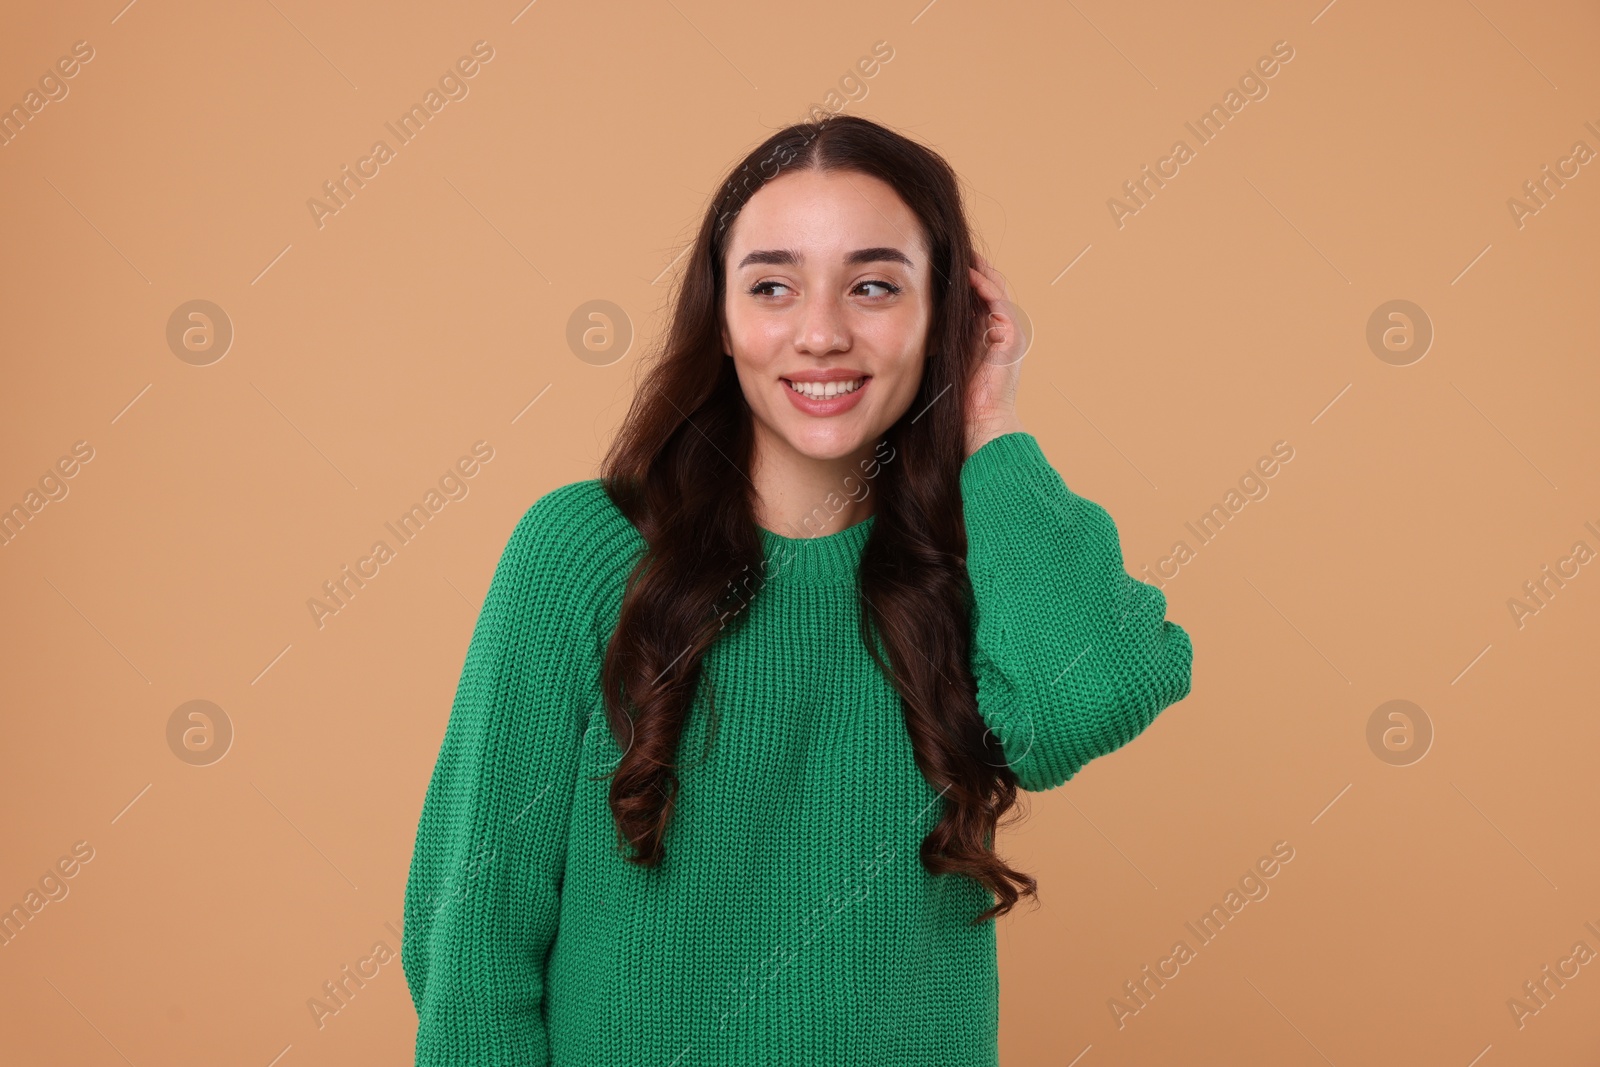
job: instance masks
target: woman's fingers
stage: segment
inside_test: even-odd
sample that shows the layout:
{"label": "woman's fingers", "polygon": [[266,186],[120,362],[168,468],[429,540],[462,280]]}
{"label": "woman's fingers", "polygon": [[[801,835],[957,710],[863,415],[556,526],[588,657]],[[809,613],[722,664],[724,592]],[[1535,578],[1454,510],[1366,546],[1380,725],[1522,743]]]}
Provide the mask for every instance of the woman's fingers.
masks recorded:
{"label": "woman's fingers", "polygon": [[998,289],[985,263],[980,258],[976,265],[968,269],[972,272],[974,283],[980,290],[986,293]]}
{"label": "woman's fingers", "polygon": [[992,300],[996,299],[1000,294],[992,279],[978,268],[974,267],[969,268],[973,285],[985,299]]}
{"label": "woman's fingers", "polygon": [[974,287],[987,304],[989,313],[1009,317],[1011,302],[1009,297],[995,280],[974,271],[973,278]]}
{"label": "woman's fingers", "polygon": [[992,284],[1002,298],[1009,300],[1011,298],[1008,284],[1003,276],[980,254],[974,252],[974,258],[980,274]]}

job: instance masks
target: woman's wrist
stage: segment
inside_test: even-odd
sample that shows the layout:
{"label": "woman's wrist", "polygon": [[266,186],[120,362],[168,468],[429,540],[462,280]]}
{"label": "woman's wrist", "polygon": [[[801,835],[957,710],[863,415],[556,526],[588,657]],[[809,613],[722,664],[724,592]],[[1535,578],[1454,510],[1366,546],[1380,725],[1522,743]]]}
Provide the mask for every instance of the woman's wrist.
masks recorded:
{"label": "woman's wrist", "polygon": [[1015,432],[1028,432],[1014,413],[1007,417],[977,421],[969,429],[967,437],[966,454],[968,458],[988,443],[998,437]]}

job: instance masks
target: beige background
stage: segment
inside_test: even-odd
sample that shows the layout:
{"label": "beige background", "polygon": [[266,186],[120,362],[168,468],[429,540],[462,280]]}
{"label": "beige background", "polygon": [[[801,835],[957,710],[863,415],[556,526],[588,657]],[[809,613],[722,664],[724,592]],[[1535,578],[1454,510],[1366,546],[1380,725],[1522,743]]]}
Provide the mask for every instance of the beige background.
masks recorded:
{"label": "beige background", "polygon": [[[771,132],[829,100],[927,141],[964,176],[983,243],[1036,325],[1019,411],[1071,488],[1111,510],[1134,574],[1185,539],[1196,553],[1164,587],[1196,647],[1194,691],[1137,741],[1031,804],[1003,849],[1041,881],[1041,903],[1000,928],[1005,1064],[1590,1064],[1600,1049],[1600,962],[1590,961],[1519,1028],[1507,1002],[1582,942],[1600,953],[1595,644],[1600,565],[1590,562],[1519,628],[1507,603],[1581,541],[1600,551],[1595,305],[1600,164],[1592,161],[1519,228],[1507,202],[1581,140],[1600,151],[1600,12],[1580,2],[1236,3],[1208,12],[1187,4],[903,2],[762,7],[696,0],[468,5],[108,3],[8,8],[0,53],[0,103],[18,102],[80,40],[94,55],[0,153],[4,221],[0,507],[24,503],[80,440],[93,455],[0,551],[6,630],[0,907],[20,902],[78,841],[93,856],[0,953],[0,1045],[8,1062],[45,1065],[408,1063],[416,1020],[396,956],[320,1027],[308,1001],[395,934],[417,817],[479,603],[513,523],[544,490],[592,475],[664,312],[676,263],[722,170]],[[1295,850],[1269,888],[1119,1029],[1108,1004],[1280,840]],[[494,51],[455,99],[319,229],[307,204],[480,39]],[[1106,205],[1280,41],[1295,52],[1220,135],[1119,229]],[[493,457],[348,605],[318,625],[307,605],[482,440]],[[596,298],[621,306],[638,334],[625,358],[597,367],[567,347],[568,316]],[[1437,332],[1423,359],[1393,366],[1366,344],[1368,317],[1395,298],[1419,304]],[[1368,745],[1368,719],[1395,698],[1417,704],[1435,734],[1422,760],[1393,766]],[[190,300],[214,301],[233,325],[231,347],[182,360],[167,343],[167,320]],[[1186,530],[1281,440],[1295,454],[1208,545]],[[194,699],[216,704],[233,737],[196,752],[168,740],[173,714]],[[894,52],[869,80],[845,77],[879,40]]]}

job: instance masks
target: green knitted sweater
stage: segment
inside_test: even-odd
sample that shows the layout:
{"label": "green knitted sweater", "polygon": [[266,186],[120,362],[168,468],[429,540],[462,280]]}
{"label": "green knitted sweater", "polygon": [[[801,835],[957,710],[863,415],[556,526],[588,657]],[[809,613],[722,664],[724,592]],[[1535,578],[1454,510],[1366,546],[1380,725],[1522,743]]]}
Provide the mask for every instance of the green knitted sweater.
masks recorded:
{"label": "green knitted sweater", "polygon": [[[874,519],[806,540],[760,531],[771,566],[741,625],[725,631],[703,660],[702,686],[714,685],[715,730],[701,695],[690,710],[679,751],[681,791],[656,869],[625,862],[607,804],[607,772],[622,757],[603,714],[598,671],[631,563],[645,542],[593,479],[565,485],[544,495],[522,515],[497,566],[474,631],[420,817],[405,896],[402,964],[419,1017],[416,1064],[528,1067],[707,1067],[729,1065],[992,1067],[998,1062],[998,975],[994,921],[968,925],[994,899],[982,885],[963,875],[930,876],[919,863],[919,844],[939,817],[941,796],[918,771],[898,698],[859,639],[855,569]],[[1116,527],[1106,510],[1069,490],[1028,432],[998,436],[968,458],[960,475],[975,603],[972,664],[982,713],[1025,790],[1049,790],[1071,779],[1084,764],[1127,743],[1190,689],[1191,638],[1166,616],[1165,594],[1125,573]]]}

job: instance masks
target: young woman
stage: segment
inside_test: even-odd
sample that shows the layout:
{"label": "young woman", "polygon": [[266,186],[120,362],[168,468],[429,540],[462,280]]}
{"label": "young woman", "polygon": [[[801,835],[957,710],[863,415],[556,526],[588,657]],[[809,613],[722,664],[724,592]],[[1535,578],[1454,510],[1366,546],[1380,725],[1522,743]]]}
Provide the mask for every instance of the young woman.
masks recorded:
{"label": "young woman", "polygon": [[954,172],[932,151],[865,119],[840,117],[779,131],[731,172],[701,224],[662,351],[650,365],[599,478],[555,488],[526,510],[501,557],[474,633],[420,819],[405,901],[403,965],[419,1016],[417,1064],[681,1066],[769,1064],[974,1067],[998,1062],[998,980],[994,920],[1036,885],[995,853],[995,828],[1023,790],[1050,790],[1130,740],[1190,689],[1191,643],[1156,588],[1128,577],[1111,516],[1067,488],[1013,409],[1025,340],[1002,278],[974,252]]}

